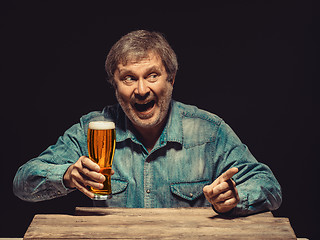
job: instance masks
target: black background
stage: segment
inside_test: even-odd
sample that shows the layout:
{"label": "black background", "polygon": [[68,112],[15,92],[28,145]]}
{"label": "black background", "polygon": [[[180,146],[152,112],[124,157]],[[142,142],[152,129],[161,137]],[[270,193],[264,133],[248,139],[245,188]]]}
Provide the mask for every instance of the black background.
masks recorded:
{"label": "black background", "polygon": [[12,181],[17,168],[28,160],[38,155],[51,144],[83,115],[94,110],[100,110],[105,106],[116,102],[113,90],[107,83],[104,68],[105,58],[112,44],[129,31],[140,29],[154,30],[163,32],[178,56],[179,67],[174,90],[174,98],[179,101],[194,105],[219,115],[229,124],[258,160],[270,166],[283,188],[283,204],[273,215],[289,217],[297,236],[313,238],[317,233],[315,216],[319,214],[319,200],[316,182],[316,173],[319,159],[316,159],[315,96],[314,76],[316,51],[319,47],[319,36],[315,27],[316,10],[310,1],[257,1],[212,3],[208,6],[196,5],[172,6],[158,3],[141,7],[134,5],[104,3],[95,1],[83,3],[66,1],[62,5],[54,1],[24,2],[12,1],[12,3],[1,7],[1,132],[2,139],[1,148],[1,237],[22,237],[35,213],[73,213],[75,206],[91,206],[91,201],[77,191],[63,198],[37,203],[23,202],[12,194]]}

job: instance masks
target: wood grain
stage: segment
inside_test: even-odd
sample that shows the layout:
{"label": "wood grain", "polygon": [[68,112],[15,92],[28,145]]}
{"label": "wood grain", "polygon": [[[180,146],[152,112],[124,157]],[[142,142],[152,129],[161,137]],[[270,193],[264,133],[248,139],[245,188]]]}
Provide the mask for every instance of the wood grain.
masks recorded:
{"label": "wood grain", "polygon": [[287,218],[276,218],[269,212],[259,214],[246,217],[234,218],[224,218],[216,214],[211,208],[201,208],[141,209],[119,208],[76,208],[76,215],[46,214],[39,214],[35,216],[26,233],[23,239],[296,239],[294,232]]}

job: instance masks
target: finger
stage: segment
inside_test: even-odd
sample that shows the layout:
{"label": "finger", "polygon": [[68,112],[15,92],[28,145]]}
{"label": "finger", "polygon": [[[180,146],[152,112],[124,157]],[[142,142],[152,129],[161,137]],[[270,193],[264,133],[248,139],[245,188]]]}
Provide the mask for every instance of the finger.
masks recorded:
{"label": "finger", "polygon": [[228,199],[228,197],[227,197],[230,193],[232,196],[230,197],[234,197],[239,198],[238,195],[238,193],[235,182],[231,179],[230,179],[225,182],[220,183],[219,185],[214,188],[213,189],[213,201],[217,201],[219,202]]}
{"label": "finger", "polygon": [[228,189],[232,190],[233,192],[236,187],[236,184],[235,183],[232,179],[228,179],[225,183],[229,184],[228,185]]}
{"label": "finger", "polygon": [[234,168],[236,167],[229,169],[218,177],[214,181],[211,185],[212,188],[216,187],[218,185],[223,182],[227,181],[227,180],[232,178],[234,175],[235,174],[238,172],[238,168]]}
{"label": "finger", "polygon": [[98,173],[100,170],[100,166],[88,158],[84,156],[82,157],[81,158],[81,166],[79,166],[79,171],[89,178],[90,179],[91,179],[94,181],[102,183],[107,179],[102,175],[104,174]]}
{"label": "finger", "polygon": [[88,189],[78,182],[74,182],[75,185],[77,189],[83,193],[90,198],[94,198],[94,193],[90,192]]}
{"label": "finger", "polygon": [[231,190],[230,186],[227,182],[223,182],[221,183],[216,186],[212,188],[212,196],[210,197],[214,198],[223,193],[229,190]]}
{"label": "finger", "polygon": [[220,194],[229,190],[232,190],[236,186],[234,181],[232,180],[228,180],[230,181],[220,183],[216,185],[210,184],[212,185],[208,185],[203,188],[203,191],[206,197],[210,199],[217,197]]}
{"label": "finger", "polygon": [[240,198],[238,194],[238,189],[236,188],[236,184],[231,178],[233,188],[231,190],[233,191],[234,195],[238,202],[240,201]]}
{"label": "finger", "polygon": [[87,186],[94,187],[92,188],[99,189],[103,189],[104,185],[102,183],[98,183],[87,179],[86,177],[81,175],[82,174],[78,174],[77,176],[73,178],[73,182],[76,188],[82,192],[89,197],[92,198],[93,196],[89,190],[88,191]]}
{"label": "finger", "polygon": [[223,202],[223,206],[230,207],[235,207],[238,203],[239,202],[238,199],[234,198],[229,198],[231,199],[228,199]]}
{"label": "finger", "polygon": [[207,185],[203,188],[203,192],[208,201],[210,201],[210,200],[213,196],[212,189],[213,189],[211,185]]}
{"label": "finger", "polygon": [[[80,184],[80,185],[84,187],[89,186],[93,187],[94,188],[102,189],[103,188],[103,184],[98,182],[93,181],[86,176],[81,174],[82,173],[77,172],[73,172],[72,175],[74,184],[76,182]],[[103,175],[102,176],[105,178]]]}
{"label": "finger", "polygon": [[85,186],[89,186],[94,188],[97,189],[103,189],[104,186],[103,183],[98,183],[93,181],[87,180],[85,180]]}
{"label": "finger", "polygon": [[238,172],[238,168],[233,167],[233,168],[228,169],[227,171],[220,175],[218,179],[220,180],[220,182],[226,181],[230,179]]}
{"label": "finger", "polygon": [[87,177],[87,178],[92,180],[96,182],[103,183],[106,179],[104,175],[100,173],[94,172],[96,171],[90,171],[90,170],[86,168],[82,168],[78,170]]}
{"label": "finger", "polygon": [[229,199],[228,199],[224,201],[217,203],[213,203],[214,208],[219,212],[221,213],[230,211],[232,209],[238,204],[239,200],[235,198],[231,198]]}
{"label": "finger", "polygon": [[72,181],[75,186],[78,190],[82,192],[89,197],[94,197],[88,190],[86,187],[87,185],[82,175],[78,172],[79,173],[73,173],[73,176]]}
{"label": "finger", "polygon": [[98,172],[100,171],[100,168],[98,164],[94,162],[90,159],[84,156],[81,158],[81,162],[82,166],[88,168],[88,169],[93,171]]}
{"label": "finger", "polygon": [[226,181],[228,183],[230,190],[232,190],[234,195],[237,196],[238,196],[238,192],[236,187],[236,183],[231,179],[230,179]]}
{"label": "finger", "polygon": [[235,191],[229,190],[225,192],[220,194],[213,199],[213,203],[214,202],[218,203],[223,202],[227,200],[235,197],[234,192]]}
{"label": "finger", "polygon": [[221,212],[221,213],[229,211],[235,207],[236,207],[237,203],[237,200],[234,198],[230,198],[232,199],[229,199],[223,202],[218,202],[220,203],[213,204],[215,209],[219,212]]}

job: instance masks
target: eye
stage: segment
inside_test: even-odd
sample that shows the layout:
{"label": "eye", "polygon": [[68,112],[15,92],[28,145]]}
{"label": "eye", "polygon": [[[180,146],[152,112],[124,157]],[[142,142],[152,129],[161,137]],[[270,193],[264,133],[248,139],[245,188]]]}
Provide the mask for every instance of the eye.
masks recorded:
{"label": "eye", "polygon": [[128,85],[133,83],[136,79],[132,76],[131,75],[127,75],[121,78],[121,79],[124,83]]}
{"label": "eye", "polygon": [[158,80],[159,74],[155,73],[152,73],[148,75],[147,80],[150,82],[154,82]]}

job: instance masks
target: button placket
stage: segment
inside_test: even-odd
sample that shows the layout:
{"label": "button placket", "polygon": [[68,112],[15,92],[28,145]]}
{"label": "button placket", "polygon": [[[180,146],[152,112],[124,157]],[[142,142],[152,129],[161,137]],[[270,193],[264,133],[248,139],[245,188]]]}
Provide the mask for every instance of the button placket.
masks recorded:
{"label": "button placket", "polygon": [[144,163],[144,207],[147,208],[151,208],[152,206],[152,198],[151,194],[152,186],[152,175],[151,162],[147,161],[147,158]]}

